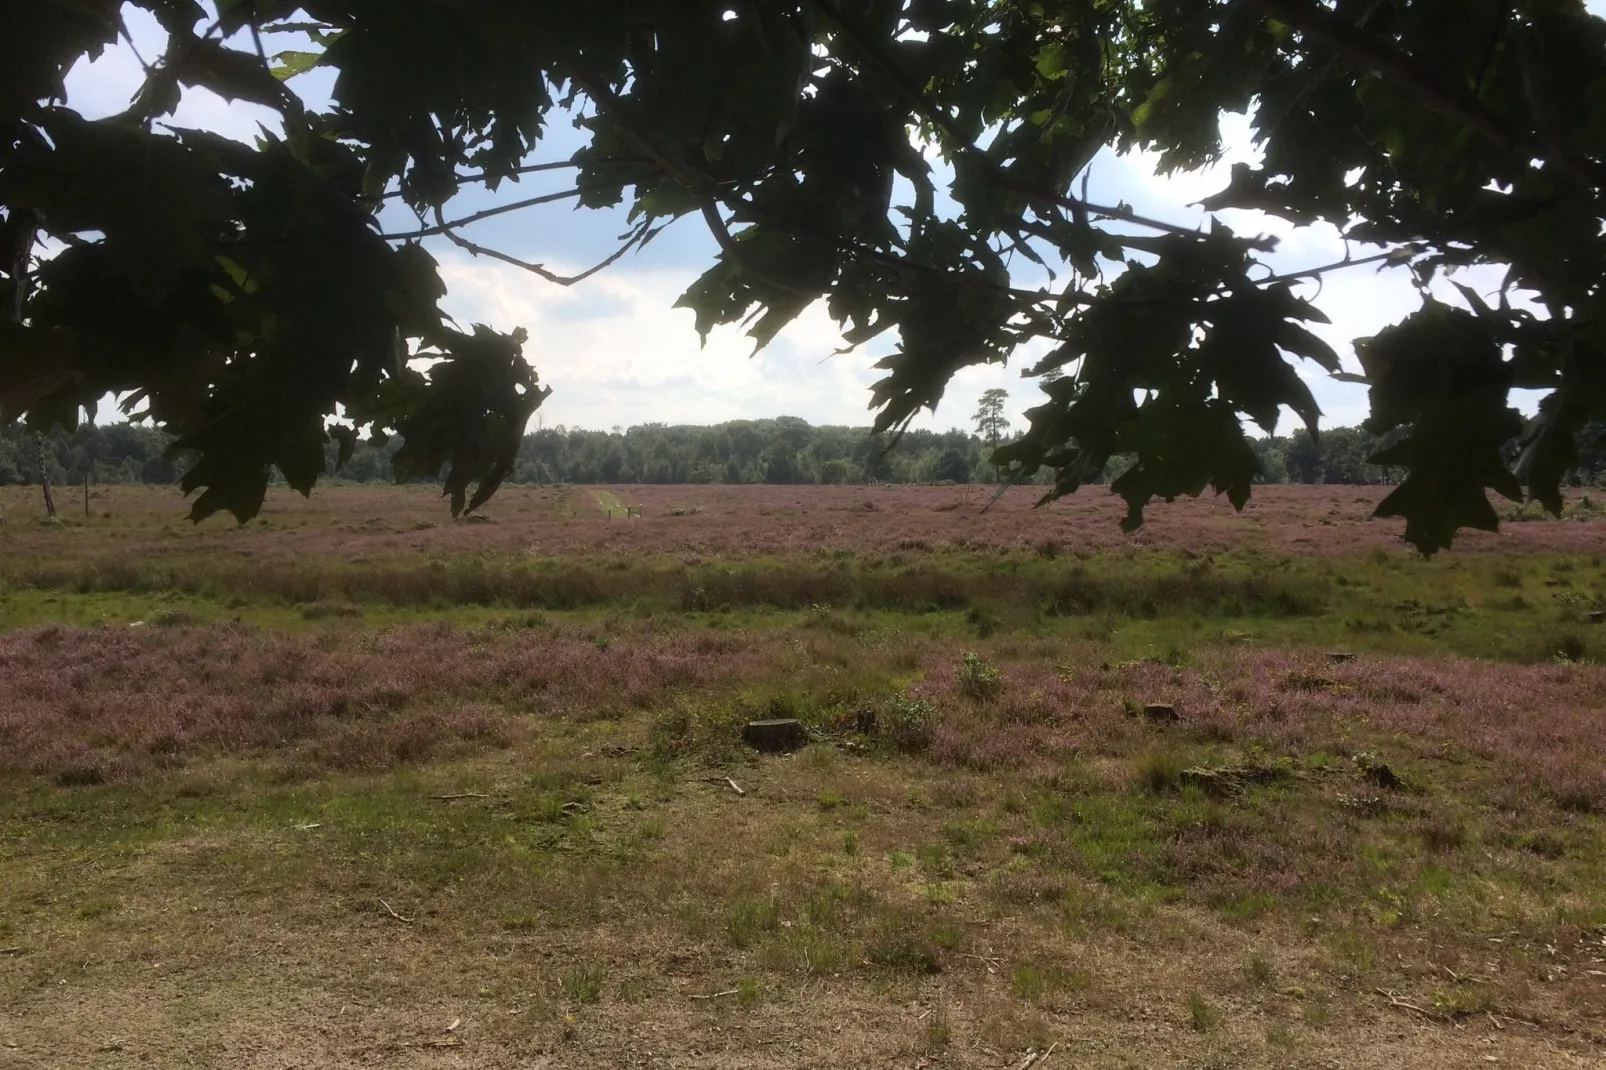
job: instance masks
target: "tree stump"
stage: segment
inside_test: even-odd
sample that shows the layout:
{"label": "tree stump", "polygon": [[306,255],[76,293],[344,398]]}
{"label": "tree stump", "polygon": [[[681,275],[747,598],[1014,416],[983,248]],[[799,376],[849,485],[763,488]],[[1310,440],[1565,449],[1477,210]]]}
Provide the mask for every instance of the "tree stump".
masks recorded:
{"label": "tree stump", "polygon": [[743,729],[743,738],[747,745],[762,752],[771,753],[787,753],[802,748],[807,742],[807,734],[802,722],[796,719],[773,719],[749,722]]}
{"label": "tree stump", "polygon": [[1182,718],[1172,704],[1150,703],[1143,707],[1144,716],[1150,721],[1158,723],[1178,723]]}

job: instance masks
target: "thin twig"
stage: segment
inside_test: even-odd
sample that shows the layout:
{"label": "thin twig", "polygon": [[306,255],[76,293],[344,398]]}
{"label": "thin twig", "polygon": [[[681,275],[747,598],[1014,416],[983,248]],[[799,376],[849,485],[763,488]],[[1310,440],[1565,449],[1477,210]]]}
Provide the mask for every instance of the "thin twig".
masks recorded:
{"label": "thin twig", "polygon": [[700,995],[694,994],[689,997],[694,1000],[711,1000],[738,994],[739,989],[730,989],[706,995]]}
{"label": "thin twig", "polygon": [[9,956],[22,954],[24,949],[19,946],[8,947],[0,948],[0,955],[5,955]]}
{"label": "thin twig", "polygon": [[464,1044],[460,1039],[452,1038],[443,1038],[430,1040],[397,1042],[383,1046],[388,1049],[443,1048],[459,1047]]}
{"label": "thin twig", "polygon": [[277,86],[282,105],[281,115],[288,124],[290,114],[300,118],[304,113],[304,107],[299,97],[280,79],[274,74],[263,44],[257,23],[258,13],[255,0],[251,0],[250,16],[248,23],[255,49],[264,70]]}
{"label": "thin twig", "polygon": [[[500,178],[571,168],[577,168],[581,165],[572,161],[558,161],[523,166],[512,169],[504,174],[493,176],[485,172],[474,174],[463,174],[453,175],[457,184],[470,184],[484,182],[493,177]],[[404,191],[398,189],[382,195],[382,199],[393,199],[403,196]],[[603,162],[629,162],[608,160]]]}
{"label": "thin twig", "polygon": [[419,229],[418,231],[380,235],[387,240],[411,240],[448,233],[449,229],[465,226],[485,219],[539,205],[579,196],[582,191],[579,188],[537,196],[487,209],[449,222],[442,219],[438,208],[437,211],[438,226]]}
{"label": "thin twig", "polygon": [[415,919],[403,916],[395,911],[385,899],[382,898],[378,900],[391,917],[396,920],[403,923],[411,924]]}
{"label": "thin twig", "polygon": [[448,224],[444,223],[441,210],[438,206],[435,210],[435,217],[440,224],[437,230],[454,244],[475,256],[483,255],[523,269],[557,285],[568,287],[579,283],[605,269],[621,258],[647,234],[651,220],[643,222],[621,247],[601,262],[575,276],[561,276],[546,269],[543,265],[524,261],[503,252],[481,245],[459,235]]}
{"label": "thin twig", "polygon": [[1347,258],[1317,267],[1270,276],[1257,282],[1258,287],[1307,278],[1318,277],[1328,272],[1400,258],[1400,250],[1391,250],[1381,253],[1359,258]]}
{"label": "thin twig", "polygon": [[1413,1002],[1381,988],[1376,988],[1374,992],[1385,997],[1390,1006],[1410,1011],[1436,1021],[1442,1020],[1442,1016],[1436,1012],[1421,1006]]}
{"label": "thin twig", "polygon": [[458,793],[435,795],[430,796],[430,800],[446,801],[470,798],[489,798],[487,794],[475,792],[463,792]]}
{"label": "thin twig", "polygon": [[150,63],[146,61],[133,40],[126,26],[126,22],[119,14],[116,18],[119,33],[140,65],[148,79],[155,74],[155,70]]}

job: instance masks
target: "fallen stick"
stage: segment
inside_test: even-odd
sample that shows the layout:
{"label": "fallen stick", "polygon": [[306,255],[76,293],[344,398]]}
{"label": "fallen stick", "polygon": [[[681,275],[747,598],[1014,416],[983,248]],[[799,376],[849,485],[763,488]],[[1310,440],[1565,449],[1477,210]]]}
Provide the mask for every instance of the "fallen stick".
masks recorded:
{"label": "fallen stick", "polygon": [[403,923],[411,924],[415,919],[403,916],[396,912],[384,898],[378,900],[391,917],[396,920]]}
{"label": "fallen stick", "polygon": [[726,777],[725,781],[736,794],[740,797],[745,796],[746,793],[732,778]]}
{"label": "fallen stick", "polygon": [[461,793],[447,794],[429,796],[433,800],[442,801],[446,801],[470,798],[488,798],[488,794],[473,792],[465,792]]}
{"label": "fallen stick", "polygon": [[444,1038],[432,1040],[394,1042],[382,1046],[380,1050],[400,1050],[422,1048],[450,1048],[463,1046],[463,1041],[455,1038]]}
{"label": "fallen stick", "polygon": [[739,989],[732,989],[717,992],[707,995],[702,995],[694,994],[689,997],[694,1000],[710,1000],[738,994]]}
{"label": "fallen stick", "polygon": [[1042,1063],[1057,1047],[1057,1041],[1043,1052],[1029,1051],[1026,1057],[1015,1070],[1027,1070]]}
{"label": "fallen stick", "polygon": [[0,955],[19,955],[23,953],[23,948],[19,946],[15,946],[9,947],[0,948]]}
{"label": "fallen stick", "polygon": [[1436,1021],[1441,1020],[1441,1015],[1433,1011],[1423,1007],[1409,1000],[1404,999],[1391,992],[1378,988],[1374,991],[1380,995],[1384,996],[1390,1006],[1411,1011]]}
{"label": "fallen stick", "polygon": [[1035,1054],[1027,1054],[1026,1061],[1020,1064],[1020,1070],[1025,1070],[1029,1067],[1041,1067],[1045,1060],[1054,1053],[1054,1049],[1060,1047],[1060,1041],[1055,1041],[1049,1045],[1049,1051],[1043,1052],[1040,1057]]}

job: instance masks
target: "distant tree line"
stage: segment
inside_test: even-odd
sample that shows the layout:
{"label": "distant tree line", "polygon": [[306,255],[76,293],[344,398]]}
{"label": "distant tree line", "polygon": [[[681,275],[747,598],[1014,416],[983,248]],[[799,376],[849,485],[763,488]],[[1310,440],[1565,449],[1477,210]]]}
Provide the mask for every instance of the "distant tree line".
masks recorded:
{"label": "distant tree line", "polygon": [[[604,431],[552,427],[525,435],[513,483],[650,484],[812,484],[990,482],[995,474],[987,459],[992,447],[983,437],[963,431],[910,430],[895,444],[862,428],[811,425],[799,418],[784,417],[704,426],[649,424]],[[40,456],[52,483],[77,485],[87,477],[94,483],[176,483],[188,461],[170,450],[171,439],[159,429],[120,422],[34,436],[17,424],[0,426],[0,485],[38,483]],[[1255,440],[1266,483],[1384,484],[1397,475],[1366,462],[1379,440],[1357,427],[1325,429],[1316,441],[1305,431]],[[336,478],[356,482],[389,482],[392,478],[390,459],[401,443],[395,439],[381,447],[362,441]],[[1569,481],[1575,485],[1606,483],[1606,427],[1595,426],[1585,433],[1579,463]],[[1116,457],[1106,474],[1113,479],[1127,462]],[[335,456],[331,443],[328,464],[333,471]]]}

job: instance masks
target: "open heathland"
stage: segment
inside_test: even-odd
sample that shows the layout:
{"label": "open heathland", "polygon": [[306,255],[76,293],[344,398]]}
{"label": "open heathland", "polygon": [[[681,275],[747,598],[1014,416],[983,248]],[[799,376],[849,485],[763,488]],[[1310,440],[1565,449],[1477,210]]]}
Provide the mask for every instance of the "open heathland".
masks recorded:
{"label": "open heathland", "polygon": [[[330,487],[308,500],[276,492],[258,522],[188,524],[172,491],[110,487],[47,523],[27,487],[0,491],[0,1067],[159,1066],[1195,1067],[1600,1066],[1606,1052],[1606,522],[1586,495],[1571,496],[1563,520],[1515,512],[1499,533],[1462,536],[1454,553],[1426,561],[1400,544],[1398,523],[1367,520],[1380,488],[1263,487],[1242,515],[1211,499],[1156,507],[1139,533],[1119,532],[1122,503],[1096,488],[1033,512],[1029,495],[966,486],[507,488],[478,519],[453,523],[431,488]],[[759,755],[741,742],[749,720],[800,719],[809,743],[792,755]]]}

